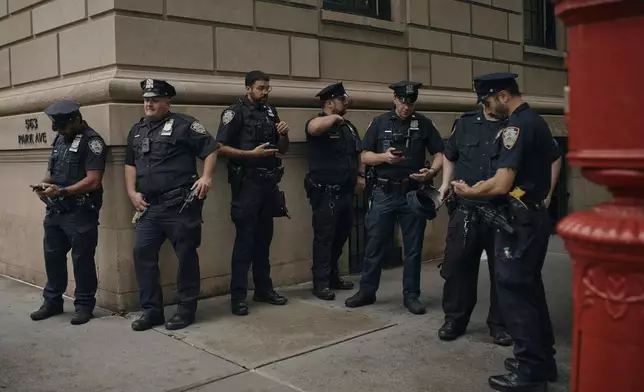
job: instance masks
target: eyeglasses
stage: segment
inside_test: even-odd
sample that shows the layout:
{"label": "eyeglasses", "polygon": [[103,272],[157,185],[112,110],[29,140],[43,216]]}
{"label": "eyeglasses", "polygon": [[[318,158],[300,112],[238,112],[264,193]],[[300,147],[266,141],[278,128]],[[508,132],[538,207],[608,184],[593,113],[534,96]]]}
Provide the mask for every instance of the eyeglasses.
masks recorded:
{"label": "eyeglasses", "polygon": [[272,87],[270,86],[258,86],[253,89],[255,89],[260,92],[264,92],[269,93],[272,91]]}

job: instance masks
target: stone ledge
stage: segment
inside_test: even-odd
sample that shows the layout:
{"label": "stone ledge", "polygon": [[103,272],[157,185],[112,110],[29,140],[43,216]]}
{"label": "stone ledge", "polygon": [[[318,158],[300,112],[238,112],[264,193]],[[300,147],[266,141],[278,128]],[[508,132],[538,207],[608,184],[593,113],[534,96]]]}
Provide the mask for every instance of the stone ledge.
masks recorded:
{"label": "stone ledge", "polygon": [[[228,105],[245,92],[243,77],[232,77],[137,71],[112,68],[106,70],[19,88],[10,89],[0,92],[0,116],[4,116],[41,111],[54,101],[63,98],[74,99],[85,105],[113,102],[141,102],[140,80],[151,77],[166,79],[176,87],[177,95],[173,101],[173,104]],[[329,83],[324,81],[303,81],[272,79],[272,103],[279,107],[318,108],[318,100],[314,97],[317,92]],[[417,106],[418,110],[459,111],[469,110],[475,107],[475,94],[471,92],[428,89],[422,89]],[[385,84],[357,82],[344,82],[352,98],[352,109],[390,109],[392,93]],[[564,103],[563,97],[538,96],[524,95],[525,99],[536,109],[543,113],[562,114]]]}

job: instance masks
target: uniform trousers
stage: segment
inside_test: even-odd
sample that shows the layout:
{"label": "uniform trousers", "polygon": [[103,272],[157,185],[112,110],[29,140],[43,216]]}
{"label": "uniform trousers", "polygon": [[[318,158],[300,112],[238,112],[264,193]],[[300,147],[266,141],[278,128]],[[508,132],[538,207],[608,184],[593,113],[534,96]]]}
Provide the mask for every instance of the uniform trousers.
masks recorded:
{"label": "uniform trousers", "polygon": [[142,311],[150,315],[163,315],[163,294],[159,279],[160,275],[159,264],[159,250],[167,238],[170,242],[178,259],[177,284],[177,292],[178,302],[177,313],[188,314],[194,314],[197,307],[197,301],[200,291],[200,272],[199,259],[197,251],[201,243],[201,233],[203,201],[196,200],[193,204],[186,208],[179,214],[181,204],[167,207],[162,204],[150,205],[145,213],[136,224],[134,249],[133,253],[137,280],[139,287],[139,298]]}
{"label": "uniform trousers", "polygon": [[360,282],[360,291],[367,295],[374,295],[378,289],[383,265],[393,243],[392,241],[396,220],[398,220],[402,234],[404,252],[403,277],[403,298],[408,299],[418,298],[420,294],[420,276],[422,249],[426,224],[426,219],[414,213],[408,205],[405,192],[401,190],[392,190],[387,192],[380,187],[374,187],[370,208],[365,221],[367,236],[364,261],[364,267]]}
{"label": "uniform trousers", "polygon": [[98,240],[98,218],[96,212],[82,210],[67,214],[60,214],[48,209],[44,222],[44,238],[43,243],[45,266],[48,280],[44,288],[43,295],[46,303],[54,307],[63,307],[63,296],[68,284],[67,253],[71,250],[73,268],[75,283],[74,302],[75,310],[92,312],[96,302],[95,296],[97,289],[97,274],[95,264],[95,251]]}

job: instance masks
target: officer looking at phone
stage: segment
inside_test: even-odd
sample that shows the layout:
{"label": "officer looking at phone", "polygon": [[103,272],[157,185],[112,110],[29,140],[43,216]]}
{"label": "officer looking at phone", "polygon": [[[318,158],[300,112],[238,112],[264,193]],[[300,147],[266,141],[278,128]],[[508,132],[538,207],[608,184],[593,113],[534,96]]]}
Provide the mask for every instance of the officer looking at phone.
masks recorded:
{"label": "officer looking at phone", "polygon": [[[415,104],[421,83],[402,81],[389,86],[394,92],[393,100],[395,108],[374,118],[368,127],[362,145],[361,159],[364,164],[373,167],[376,176],[370,209],[366,217],[367,239],[365,251],[364,266],[358,292],[346,300],[345,305],[350,308],[373,304],[376,300],[376,294],[379,284],[382,266],[394,233],[394,225],[398,219],[402,233],[404,253],[403,288],[404,306],[413,314],[423,314],[427,310],[420,300],[420,273],[422,248],[426,223],[426,219],[412,211],[408,204],[406,194],[419,188],[421,183],[431,181],[441,169],[442,165],[444,144],[437,130],[430,119],[415,111]],[[430,168],[425,167],[426,150],[435,157]]]}
{"label": "officer looking at phone", "polygon": [[70,323],[74,325],[86,324],[92,317],[96,302],[97,276],[94,257],[98,239],[99,212],[102,205],[102,180],[106,163],[106,147],[103,138],[84,121],[79,110],[80,106],[77,102],[64,100],[51,105],[44,110],[51,120],[53,131],[58,133],[55,137],[46,175],[42,182],[31,187],[46,205],[46,215],[44,221],[44,253],[47,281],[43,292],[44,302],[40,309],[31,314],[31,318],[36,321],[45,319],[63,312],[63,296],[68,284],[67,254],[71,249],[75,284],[74,301],[75,313]]}
{"label": "officer looking at phone", "polygon": [[276,156],[277,152],[284,154],[289,149],[288,125],[279,118],[276,108],[266,103],[271,89],[269,76],[260,71],[251,71],[245,76],[246,95],[222,112],[217,139],[221,146],[220,153],[229,158],[228,167],[229,181],[232,193],[231,210],[231,218],[237,228],[231,263],[231,313],[243,317],[249,312],[246,300],[248,285],[248,271],[252,264],[254,287],[253,301],[269,303],[275,305],[286,305],[287,298],[275,292],[270,275],[269,253],[273,235],[273,217],[288,216],[284,194],[278,187],[283,175],[282,159]]}

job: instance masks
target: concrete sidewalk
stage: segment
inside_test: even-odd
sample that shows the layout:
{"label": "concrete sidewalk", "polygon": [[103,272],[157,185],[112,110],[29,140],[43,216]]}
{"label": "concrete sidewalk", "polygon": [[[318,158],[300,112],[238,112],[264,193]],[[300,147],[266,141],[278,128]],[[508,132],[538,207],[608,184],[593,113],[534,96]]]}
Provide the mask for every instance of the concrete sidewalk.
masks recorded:
{"label": "concrete sidewalk", "polygon": [[[384,271],[376,305],[349,310],[342,305],[351,292],[340,293],[334,302],[323,302],[311,296],[310,283],[279,289],[291,298],[287,306],[277,307],[249,302],[251,315],[243,318],[230,315],[228,296],[200,301],[196,324],[184,330],[172,333],[162,328],[140,333],[131,331],[130,324],[135,315],[119,316],[97,309],[95,319],[82,327],[68,324],[73,308],[70,300],[66,302],[66,313],[41,322],[30,321],[29,313],[39,307],[42,301],[39,289],[5,278],[0,278],[0,391],[23,392],[86,392],[112,391],[135,392],[165,391],[232,392],[357,392],[361,391],[384,392],[458,392],[487,391],[488,375],[504,373],[503,359],[511,355],[511,349],[493,345],[484,321],[487,314],[489,281],[486,276],[487,267],[483,261],[479,290],[479,303],[466,336],[453,342],[442,342],[437,337],[437,331],[443,321],[441,306],[442,281],[435,263],[424,264],[422,281],[423,299],[430,308],[425,316],[413,316],[402,307],[401,269]],[[560,382],[550,385],[550,391],[567,391],[571,343],[572,303],[570,290],[571,270],[570,261],[559,238],[553,236],[544,275],[557,341]],[[166,310],[170,316],[175,307]]]}

